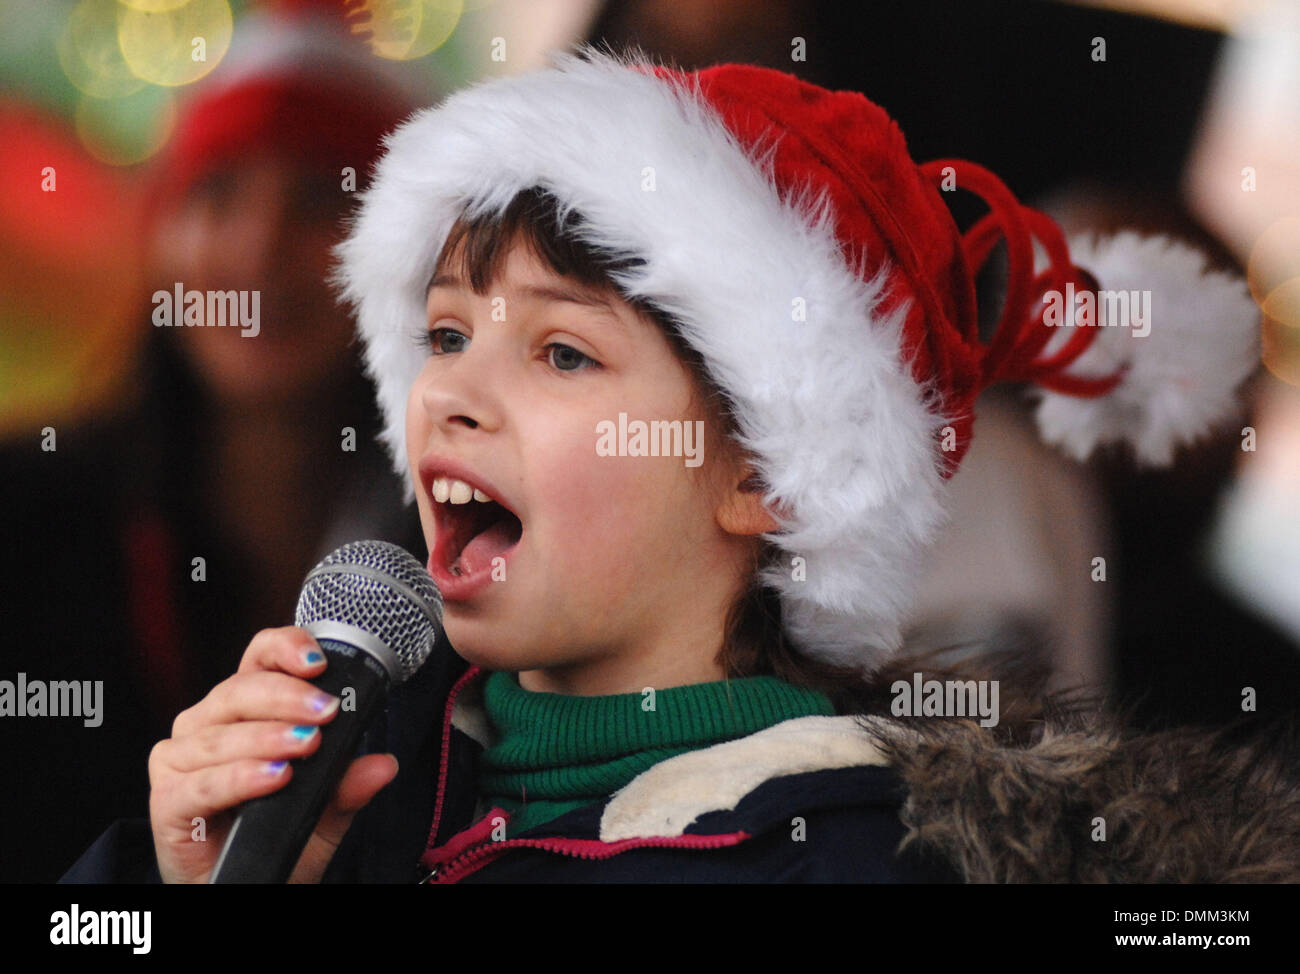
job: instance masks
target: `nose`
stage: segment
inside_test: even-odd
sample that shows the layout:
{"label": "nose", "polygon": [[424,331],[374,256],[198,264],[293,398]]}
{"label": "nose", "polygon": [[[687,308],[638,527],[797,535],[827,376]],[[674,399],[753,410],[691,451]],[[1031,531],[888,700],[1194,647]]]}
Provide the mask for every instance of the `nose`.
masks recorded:
{"label": "nose", "polygon": [[431,423],[446,435],[455,435],[457,430],[478,429],[491,432],[501,428],[502,412],[499,390],[504,379],[501,365],[487,337],[472,340],[466,348],[449,357],[450,361],[437,364],[436,372],[425,381],[420,393],[421,403]]}
{"label": "nose", "polygon": [[283,262],[292,265],[294,261],[295,225],[287,204],[281,195],[248,201],[241,209],[232,237],[234,248],[233,259],[240,261],[242,273],[248,278],[262,280],[275,275],[274,269]]}

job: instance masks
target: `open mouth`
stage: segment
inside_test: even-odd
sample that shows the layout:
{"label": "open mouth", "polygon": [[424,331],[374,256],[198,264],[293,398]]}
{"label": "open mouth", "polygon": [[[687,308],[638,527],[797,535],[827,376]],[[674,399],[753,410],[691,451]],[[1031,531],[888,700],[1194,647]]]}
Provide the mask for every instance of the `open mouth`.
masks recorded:
{"label": "open mouth", "polygon": [[[438,478],[432,486],[437,535],[437,563],[453,577],[471,576],[493,569],[493,562],[518,544],[522,536],[522,522],[511,510],[463,482]],[[472,493],[465,499],[467,491]]]}

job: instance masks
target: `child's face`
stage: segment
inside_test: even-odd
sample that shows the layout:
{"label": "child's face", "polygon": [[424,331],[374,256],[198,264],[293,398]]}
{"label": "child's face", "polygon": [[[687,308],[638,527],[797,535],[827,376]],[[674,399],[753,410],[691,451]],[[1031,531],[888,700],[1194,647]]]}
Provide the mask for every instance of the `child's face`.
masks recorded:
{"label": "child's face", "polygon": [[[579,693],[629,692],[722,677],[712,658],[720,645],[722,618],[735,593],[747,550],[740,539],[720,527],[715,515],[730,468],[704,444],[693,443],[703,462],[688,467],[684,456],[607,456],[598,451],[598,423],[679,420],[694,433],[705,414],[693,401],[695,381],[658,326],[613,296],[605,309],[528,292],[537,287],[581,291],[581,284],[553,273],[526,249],[515,245],[486,296],[475,295],[466,283],[441,284],[451,273],[436,277],[427,304],[433,347],[408,399],[406,436],[420,516],[431,554],[429,568],[444,595],[447,635],[462,657],[491,669],[541,672],[520,676],[526,688]],[[446,464],[510,509],[522,524],[488,531],[494,540],[472,546],[455,572],[455,547],[482,525],[472,519],[484,505],[437,503],[430,493]]]}

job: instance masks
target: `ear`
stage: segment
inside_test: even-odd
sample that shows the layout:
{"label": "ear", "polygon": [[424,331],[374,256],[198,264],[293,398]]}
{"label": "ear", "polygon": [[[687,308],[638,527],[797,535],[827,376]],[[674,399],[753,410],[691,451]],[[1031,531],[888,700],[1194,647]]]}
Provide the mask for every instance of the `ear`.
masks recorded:
{"label": "ear", "polygon": [[763,486],[759,477],[746,465],[728,484],[719,503],[716,513],[717,522],[729,535],[754,536],[759,534],[778,531],[781,527],[763,503]]}

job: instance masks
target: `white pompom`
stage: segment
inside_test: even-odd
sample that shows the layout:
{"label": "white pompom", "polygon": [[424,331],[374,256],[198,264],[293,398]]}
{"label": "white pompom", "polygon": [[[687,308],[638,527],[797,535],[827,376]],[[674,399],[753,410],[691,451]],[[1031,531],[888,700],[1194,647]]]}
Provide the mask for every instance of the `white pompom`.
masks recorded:
{"label": "white pompom", "polygon": [[[1073,263],[1095,275],[1101,289],[1094,320],[1099,333],[1088,348],[1065,372],[1073,377],[1104,377],[1127,363],[1130,371],[1110,394],[1091,400],[1034,388],[1041,399],[1036,415],[1042,438],[1083,461],[1097,444],[1124,440],[1132,445],[1139,461],[1154,465],[1169,465],[1177,447],[1192,442],[1237,411],[1237,389],[1260,362],[1259,339],[1260,313],[1241,277],[1207,269],[1203,252],[1165,237],[1142,237],[1130,231],[1103,239],[1071,238],[1068,245]],[[1060,348],[1075,326],[1067,324],[1048,346],[1048,352]],[[1128,299],[1129,321],[1112,321]]]}

